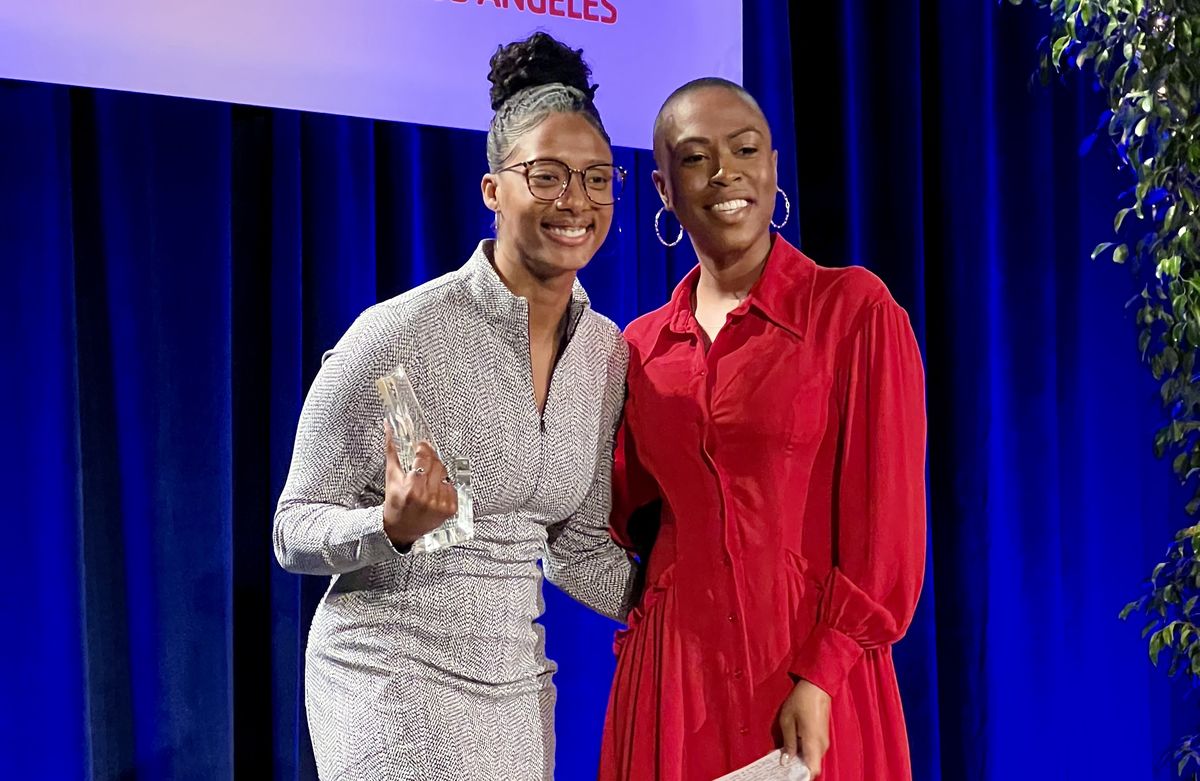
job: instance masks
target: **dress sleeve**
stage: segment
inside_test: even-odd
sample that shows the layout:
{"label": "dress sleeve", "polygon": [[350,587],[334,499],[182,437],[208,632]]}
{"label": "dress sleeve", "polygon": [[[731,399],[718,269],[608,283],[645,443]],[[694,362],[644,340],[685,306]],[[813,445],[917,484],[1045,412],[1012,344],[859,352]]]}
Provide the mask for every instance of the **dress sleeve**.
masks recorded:
{"label": "dress sleeve", "polygon": [[[616,432],[613,463],[613,504],[610,518],[612,536],[622,547],[645,557],[652,542],[653,530],[638,529],[639,521],[646,520],[637,512],[660,499],[661,494],[657,483],[645,466],[639,454],[636,437],[631,421],[631,410],[637,402],[631,381],[626,395],[620,422]],[[638,355],[636,349],[630,348],[630,378],[637,370]]]}
{"label": "dress sleeve", "polygon": [[815,592],[817,625],[795,652],[791,671],[835,697],[849,672],[866,650],[891,645],[904,635],[915,611],[924,573],[926,505],[925,482],[926,429],[923,364],[906,312],[890,299],[871,308],[841,347],[836,373],[842,420],[833,502],[833,567]]}
{"label": "dress sleeve", "polygon": [[612,482],[614,432],[624,396],[628,351],[623,341],[618,337],[609,360],[602,408],[601,435],[591,485],[577,511],[565,520],[549,528],[543,567],[546,578],[582,604],[608,617],[623,621],[632,605],[637,566],[623,549],[615,543],[609,532],[609,518],[613,502]]}
{"label": "dress sleeve", "polygon": [[399,555],[384,531],[382,505],[364,501],[369,478],[383,467],[384,449],[381,403],[374,397],[374,381],[382,372],[373,330],[367,323],[370,317],[364,313],[326,356],[307,396],[299,420],[291,467],[274,516],[273,537],[275,556],[284,569],[300,574],[333,575],[356,570]]}

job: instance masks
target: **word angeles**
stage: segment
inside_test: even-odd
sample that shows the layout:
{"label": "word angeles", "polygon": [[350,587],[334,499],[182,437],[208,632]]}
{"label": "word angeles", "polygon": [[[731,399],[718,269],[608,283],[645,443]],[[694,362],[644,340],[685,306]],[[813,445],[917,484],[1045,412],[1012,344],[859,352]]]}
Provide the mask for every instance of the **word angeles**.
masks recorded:
{"label": "word angeles", "polygon": [[457,4],[472,4],[478,6],[488,5],[503,9],[522,11],[539,15],[546,15],[607,24],[616,24],[618,16],[617,7],[609,0],[449,0]]}

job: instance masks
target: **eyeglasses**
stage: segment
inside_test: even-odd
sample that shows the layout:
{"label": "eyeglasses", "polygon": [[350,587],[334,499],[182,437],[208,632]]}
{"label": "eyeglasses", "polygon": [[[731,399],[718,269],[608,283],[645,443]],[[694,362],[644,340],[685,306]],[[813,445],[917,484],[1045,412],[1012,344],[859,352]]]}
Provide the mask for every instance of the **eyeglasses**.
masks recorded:
{"label": "eyeglasses", "polygon": [[530,193],[538,200],[550,202],[560,199],[566,192],[574,175],[578,174],[586,196],[593,204],[600,206],[613,205],[620,198],[627,172],[619,166],[608,164],[593,165],[581,170],[572,168],[560,161],[551,159],[540,159],[515,164],[496,172],[501,173],[523,169]]}

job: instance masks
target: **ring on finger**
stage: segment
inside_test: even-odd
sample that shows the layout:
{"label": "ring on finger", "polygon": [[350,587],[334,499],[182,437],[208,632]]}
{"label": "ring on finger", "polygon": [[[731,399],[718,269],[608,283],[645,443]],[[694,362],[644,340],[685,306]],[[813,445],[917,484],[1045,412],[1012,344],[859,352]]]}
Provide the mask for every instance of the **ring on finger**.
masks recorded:
{"label": "ring on finger", "polygon": [[416,466],[413,471],[418,474],[423,474],[427,471],[424,467]]}

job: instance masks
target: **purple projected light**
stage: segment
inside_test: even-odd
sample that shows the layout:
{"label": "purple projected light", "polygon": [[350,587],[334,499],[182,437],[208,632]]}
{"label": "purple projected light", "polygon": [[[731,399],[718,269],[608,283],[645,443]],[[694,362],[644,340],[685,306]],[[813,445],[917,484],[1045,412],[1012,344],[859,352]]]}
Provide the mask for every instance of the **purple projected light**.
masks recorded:
{"label": "purple projected light", "polygon": [[668,92],[693,77],[718,75],[740,82],[742,73],[742,9],[740,0],[289,0],[40,0],[0,4],[0,77],[153,93],[481,130],[489,124],[487,62],[497,46],[543,29],[584,52],[601,87],[596,99],[615,144],[648,149],[653,116]]}

